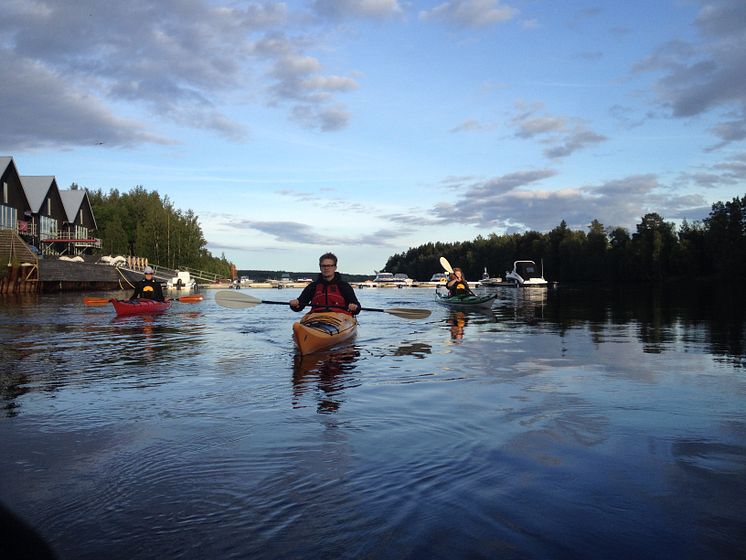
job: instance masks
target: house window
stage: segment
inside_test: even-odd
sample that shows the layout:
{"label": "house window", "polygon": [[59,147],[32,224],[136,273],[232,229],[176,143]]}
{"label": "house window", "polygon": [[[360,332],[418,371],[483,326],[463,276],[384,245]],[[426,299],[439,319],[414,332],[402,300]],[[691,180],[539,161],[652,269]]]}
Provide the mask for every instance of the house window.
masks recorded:
{"label": "house window", "polygon": [[51,202],[51,197],[47,199],[47,215],[50,216],[52,215]]}
{"label": "house window", "polygon": [[0,205],[0,229],[16,229],[16,224],[17,216],[16,209],[8,206]]}
{"label": "house window", "polygon": [[40,238],[43,239],[56,238],[58,231],[58,224],[57,220],[44,216],[40,216]]}
{"label": "house window", "polygon": [[79,212],[79,220],[82,224],[83,222],[83,209],[81,208]]}
{"label": "house window", "polygon": [[4,204],[8,204],[9,200],[9,191],[8,184],[7,182],[3,182],[3,202]]}

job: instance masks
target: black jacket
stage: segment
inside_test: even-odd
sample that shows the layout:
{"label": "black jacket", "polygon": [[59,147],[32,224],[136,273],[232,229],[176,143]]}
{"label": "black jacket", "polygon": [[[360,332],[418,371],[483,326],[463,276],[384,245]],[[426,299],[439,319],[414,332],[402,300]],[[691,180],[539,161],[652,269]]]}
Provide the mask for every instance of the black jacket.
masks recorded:
{"label": "black jacket", "polygon": [[348,282],[344,281],[339,273],[335,273],[334,277],[329,281],[325,280],[322,274],[318,275],[317,279],[306,286],[298,298],[299,304],[298,308],[290,307],[295,311],[300,311],[310,303],[315,293],[317,285],[321,284],[324,285],[336,284],[347,305],[352,303],[358,305],[358,309],[354,313],[356,316],[360,311],[360,304],[351,286]]}
{"label": "black jacket", "polygon": [[140,298],[161,301],[165,300],[161,285],[160,283],[153,279],[149,280],[143,279],[135,283],[134,287],[135,289],[130,299],[135,299]]}

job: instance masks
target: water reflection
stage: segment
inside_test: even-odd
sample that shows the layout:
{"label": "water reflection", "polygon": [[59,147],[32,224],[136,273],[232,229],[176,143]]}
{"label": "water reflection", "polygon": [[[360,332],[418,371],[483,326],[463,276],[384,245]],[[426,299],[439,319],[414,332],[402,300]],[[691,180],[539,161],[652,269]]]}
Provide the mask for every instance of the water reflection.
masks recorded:
{"label": "water reflection", "polygon": [[534,287],[530,288],[489,288],[498,292],[498,298],[496,299],[495,312],[501,320],[510,319],[516,321],[524,322],[530,325],[535,324],[544,319],[544,309],[548,300],[548,288]]}
{"label": "water reflection", "polygon": [[344,401],[343,390],[359,385],[358,381],[353,374],[356,369],[356,362],[360,355],[359,351],[353,347],[333,351],[316,353],[304,356],[294,355],[293,374],[293,408],[303,408],[302,399],[306,394],[314,392],[317,402],[317,413],[324,414],[337,412]]}
{"label": "water reflection", "polygon": [[450,334],[451,341],[455,343],[459,343],[463,340],[468,324],[472,323],[478,325],[497,322],[497,317],[493,311],[489,309],[477,309],[468,311],[458,310],[450,310],[444,322]]}
{"label": "water reflection", "polygon": [[744,355],[746,351],[746,303],[743,290],[725,287],[715,288],[693,284],[665,286],[622,286],[606,288],[592,287],[564,287],[544,289],[491,288],[499,294],[493,309],[499,320],[519,322],[531,327],[540,327],[563,337],[571,330],[586,328],[594,344],[618,341],[627,335],[621,332],[626,325],[632,326],[637,338],[642,344],[645,353],[655,354],[673,350],[682,342],[688,348],[705,347],[719,359],[739,367],[746,366]]}
{"label": "water reflection", "polygon": [[413,342],[398,346],[393,353],[394,356],[412,356],[418,359],[423,359],[428,355],[432,353],[432,348],[430,344],[418,342]]}
{"label": "water reflection", "polygon": [[203,311],[114,318],[110,307],[97,308],[83,307],[78,296],[38,296],[5,298],[0,301],[0,364],[0,397],[5,416],[15,416],[19,410],[18,399],[23,395],[36,392],[54,393],[64,388],[94,386],[102,382],[107,386],[134,384],[147,387],[148,382],[160,383],[170,375],[168,366],[183,360],[187,362],[200,353],[205,341],[206,323]]}

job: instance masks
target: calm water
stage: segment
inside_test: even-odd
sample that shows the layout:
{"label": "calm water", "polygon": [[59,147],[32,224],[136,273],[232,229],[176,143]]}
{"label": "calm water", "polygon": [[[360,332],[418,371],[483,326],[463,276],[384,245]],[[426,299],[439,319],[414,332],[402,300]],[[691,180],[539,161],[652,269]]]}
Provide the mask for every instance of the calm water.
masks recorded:
{"label": "calm water", "polygon": [[[407,321],[384,313],[363,313],[356,343],[343,351],[300,361],[294,358],[289,326],[298,315],[280,306],[262,305],[244,310],[220,309],[209,291],[201,304],[177,304],[164,315],[116,320],[110,307],[84,307],[79,294],[0,299],[0,400],[0,501],[34,525],[64,559],[226,558],[742,558],[746,547],[746,379],[744,302],[726,290],[609,292],[562,289],[523,294],[501,289],[492,315],[454,313],[435,305],[431,289],[385,290],[358,290],[366,307],[426,307],[434,311],[426,321]],[[262,298],[287,300],[299,290],[243,291]]]}

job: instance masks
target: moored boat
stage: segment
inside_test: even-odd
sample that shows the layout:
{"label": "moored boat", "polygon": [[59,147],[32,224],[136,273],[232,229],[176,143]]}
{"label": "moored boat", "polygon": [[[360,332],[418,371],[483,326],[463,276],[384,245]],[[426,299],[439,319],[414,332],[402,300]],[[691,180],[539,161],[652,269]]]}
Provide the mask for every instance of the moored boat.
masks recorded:
{"label": "moored boat", "polygon": [[172,300],[167,300],[163,302],[141,298],[133,301],[112,299],[110,300],[116,312],[117,316],[124,316],[155,313],[166,311],[172,306]]}
{"label": "moored boat", "polygon": [[501,277],[490,277],[485,266],[482,277],[479,283],[482,286],[489,287],[498,286],[502,285],[503,281]]}
{"label": "moored boat", "polygon": [[332,312],[309,312],[301,320],[293,324],[293,338],[301,355],[305,355],[328,349],[352,338],[356,333],[358,323],[355,317],[346,313]]}
{"label": "moored boat", "polygon": [[477,295],[461,295],[453,296],[445,295],[436,290],[436,301],[443,305],[454,309],[465,310],[473,309],[482,311],[491,309],[493,303],[498,294],[490,294],[481,296]]}
{"label": "moored boat", "polygon": [[193,279],[188,271],[177,271],[177,275],[169,279],[166,283],[166,288],[170,290],[179,290],[190,291],[196,288],[196,281]]}
{"label": "moored boat", "polygon": [[548,283],[543,276],[543,272],[539,271],[535,262],[530,260],[520,260],[514,262],[513,271],[507,271],[505,277],[507,282],[522,287],[546,287]]}

